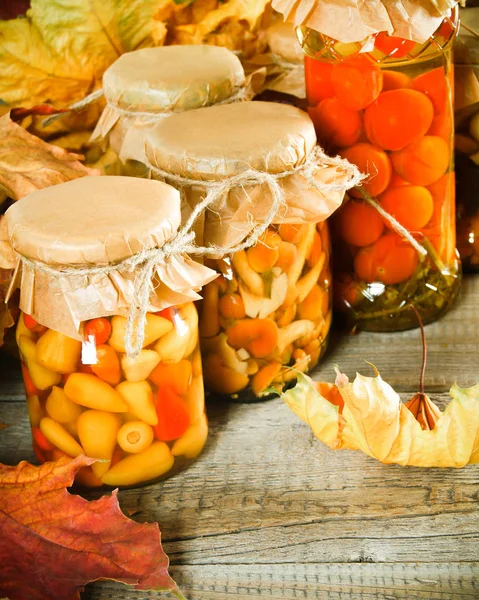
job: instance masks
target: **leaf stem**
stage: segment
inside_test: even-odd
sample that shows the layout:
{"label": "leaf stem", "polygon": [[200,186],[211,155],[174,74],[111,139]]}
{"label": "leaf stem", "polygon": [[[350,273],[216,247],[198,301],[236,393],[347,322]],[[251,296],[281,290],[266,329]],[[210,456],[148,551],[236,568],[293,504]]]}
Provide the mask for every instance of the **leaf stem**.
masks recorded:
{"label": "leaf stem", "polygon": [[425,331],[422,319],[419,312],[415,306],[412,303],[410,306],[411,310],[415,313],[421,331],[423,354],[422,361],[422,365],[420,375],[420,393],[423,394],[425,393],[425,374],[427,358],[427,345],[426,340]]}

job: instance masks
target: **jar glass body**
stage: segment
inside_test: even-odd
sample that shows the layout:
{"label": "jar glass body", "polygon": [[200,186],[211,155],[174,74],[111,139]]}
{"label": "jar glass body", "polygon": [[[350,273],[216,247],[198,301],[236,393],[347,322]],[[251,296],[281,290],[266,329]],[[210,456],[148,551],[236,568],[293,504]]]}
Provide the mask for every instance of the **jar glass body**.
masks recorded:
{"label": "jar glass body", "polygon": [[[332,232],[334,249],[335,307],[359,328],[377,331],[393,331],[417,327],[417,318],[409,306],[414,304],[425,324],[438,319],[454,302],[460,283],[460,265],[455,248],[455,200],[453,146],[453,70],[451,62],[451,46],[458,25],[455,12],[424,45],[378,33],[373,42],[375,47],[364,53],[360,44],[343,44],[306,28],[297,31],[305,53],[306,85],[310,115],[316,127],[319,141],[332,153],[337,153],[357,165],[367,176],[361,187],[351,191],[333,219]],[[404,227],[423,248],[425,253],[418,252],[394,224],[385,221],[377,209],[378,205]]]}
{"label": "jar glass body", "polygon": [[144,348],[136,358],[126,357],[124,342],[127,318],[121,316],[93,319],[84,323],[85,339],[83,343],[36,323],[29,315],[21,313],[16,332],[20,355],[35,454],[40,462],[82,454],[101,461],[80,470],[74,484],[85,487],[131,487],[169,477],[185,467],[199,455],[205,443],[208,430],[204,404],[204,393],[201,360],[198,342],[198,320],[195,305],[189,303],[157,313],[147,313]]}
{"label": "jar glass body", "polygon": [[213,395],[244,402],[252,402],[270,397],[275,390],[280,391],[295,381],[298,371],[307,372],[316,366],[326,349],[332,314],[331,295],[330,244],[328,224],[324,223],[271,225],[256,246],[236,253],[231,259],[225,258],[213,261],[209,265],[219,270],[221,276],[205,287],[200,315],[200,340],[203,359],[206,389]]}
{"label": "jar glass body", "polygon": [[479,272],[479,198],[476,192],[479,185],[479,35],[476,30],[479,17],[479,7],[469,7],[461,9],[461,29],[454,46],[455,94],[455,149],[456,183],[457,235],[457,244],[465,272]]}

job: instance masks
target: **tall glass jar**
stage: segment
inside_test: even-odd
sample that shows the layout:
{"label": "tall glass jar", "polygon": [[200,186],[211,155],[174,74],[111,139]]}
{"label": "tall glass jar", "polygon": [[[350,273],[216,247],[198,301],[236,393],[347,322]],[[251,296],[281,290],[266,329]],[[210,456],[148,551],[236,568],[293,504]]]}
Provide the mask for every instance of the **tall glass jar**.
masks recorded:
{"label": "tall glass jar", "polygon": [[[216,275],[201,265],[177,256],[156,279],[148,303],[142,347],[136,355],[127,352],[128,317],[135,275],[114,268],[104,273],[76,274],[75,269],[114,265],[138,251],[161,245],[172,238],[180,222],[180,200],[176,190],[159,182],[123,177],[87,177],[32,193],[14,205],[6,214],[13,247],[20,255],[30,261],[23,266],[21,293],[21,313],[16,331],[35,454],[40,462],[83,454],[99,461],[79,471],[74,483],[88,487],[130,487],[170,476],[187,466],[199,455],[206,441],[208,428],[204,405],[204,395],[197,312],[193,300],[199,296],[193,291]],[[63,274],[54,276],[46,269],[60,266]]]}
{"label": "tall glass jar", "polygon": [[[453,157],[453,70],[451,62],[451,48],[458,24],[457,13],[453,12],[441,25],[432,37],[422,44],[380,33],[373,39],[374,47],[364,52],[361,43],[341,43],[307,28],[297,30],[305,55],[305,67],[309,113],[315,125],[319,141],[331,152],[336,153],[356,164],[369,177],[361,187],[352,190],[343,206],[335,215],[333,226],[333,243],[335,251],[335,304],[359,328],[377,331],[393,331],[417,327],[417,319],[409,305],[416,306],[425,324],[436,320],[451,306],[460,285],[460,265],[455,248],[454,170]],[[377,204],[410,233],[409,237],[393,222],[385,220],[377,209]],[[408,239],[411,235],[423,248],[425,253],[415,250]]]}
{"label": "tall glass jar", "polygon": [[456,193],[457,227],[457,243],[464,270],[471,272],[479,272],[479,195],[475,193],[479,185],[479,7],[478,3],[471,1],[460,11],[461,21],[461,29],[454,46],[455,92],[455,133]]}
{"label": "tall glass jar", "polygon": [[[220,194],[204,213],[202,230],[198,234],[204,245],[215,247],[215,261],[205,263],[220,272],[220,277],[205,287],[200,315],[200,344],[204,365],[205,386],[210,393],[225,398],[248,402],[271,397],[271,388],[281,390],[296,378],[298,371],[310,371],[325,352],[331,320],[331,277],[328,226],[325,221],[339,206],[358,171],[344,160],[331,160],[317,148],[314,126],[306,113],[290,105],[266,102],[245,102],[183,112],[161,120],[146,137],[145,152],[154,174],[175,186],[181,187],[185,213],[219,188]],[[250,242],[250,234],[260,226],[265,229],[258,238]]]}

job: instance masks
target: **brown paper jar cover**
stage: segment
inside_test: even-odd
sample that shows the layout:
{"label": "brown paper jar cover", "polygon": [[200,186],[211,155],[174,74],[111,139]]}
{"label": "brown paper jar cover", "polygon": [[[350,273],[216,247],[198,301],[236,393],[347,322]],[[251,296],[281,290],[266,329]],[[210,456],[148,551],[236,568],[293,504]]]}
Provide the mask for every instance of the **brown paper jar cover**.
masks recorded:
{"label": "brown paper jar cover", "polygon": [[[245,61],[243,65],[247,73],[264,66],[266,70],[266,77],[263,92],[258,96],[257,100],[273,101],[290,104],[302,108],[302,102],[306,97],[304,63],[304,53],[298,39],[294,26],[290,23],[278,19],[265,31],[268,44],[268,52],[257,55]],[[289,95],[284,98],[283,94]]]}
{"label": "brown paper jar cover", "polygon": [[457,5],[457,0],[307,0],[273,0],[273,8],[282,14],[286,20],[297,26],[303,25],[339,41],[345,43],[360,42],[383,30],[391,35],[423,43],[434,33],[450,9]]}
{"label": "brown paper jar cover", "polygon": [[223,47],[203,45],[183,45],[142,49],[124,54],[107,69],[103,76],[103,90],[107,103],[93,134],[92,139],[109,137],[111,146],[120,155],[123,139],[130,127],[150,126],[153,120],[161,115],[189,110],[227,101],[236,94],[246,83],[243,67],[235,54]]}
{"label": "brown paper jar cover", "polygon": [[[145,153],[150,164],[164,172],[197,181],[199,185],[183,186],[185,202],[191,209],[204,195],[201,182],[219,181],[251,170],[277,175],[286,174],[278,182],[284,193],[286,207],[277,214],[274,222],[315,223],[325,220],[341,203],[349,181],[348,163],[344,162],[344,167],[318,163],[314,173],[315,182],[321,185],[331,184],[344,185],[344,190],[321,190],[311,184],[300,171],[293,171],[302,166],[316,145],[316,136],[313,124],[307,114],[294,107],[282,104],[261,102],[248,102],[237,104],[210,107],[174,115],[160,121],[146,136]],[[271,207],[271,195],[266,183],[244,188],[233,188],[221,204],[208,211],[205,221],[203,244],[214,244],[226,248],[242,240],[251,231],[252,223],[263,222]]]}
{"label": "brown paper jar cover", "polygon": [[[146,249],[160,248],[174,237],[181,223],[179,191],[168,185],[157,181],[117,176],[105,177],[86,177],[33,192],[10,207],[6,214],[8,231],[13,248],[19,255],[55,268],[104,266],[118,263]],[[82,322],[99,316],[127,315],[133,299],[133,282],[135,274],[116,271],[85,276],[73,273],[57,277],[25,263],[22,269],[20,308],[43,325],[77,339],[83,339],[80,334]],[[150,295],[148,311],[154,311],[200,298],[198,290],[215,276],[214,272],[180,254],[158,264],[155,275],[159,285]]]}
{"label": "brown paper jar cover", "polygon": [[293,25],[288,22],[278,21],[269,27],[266,34],[269,48],[274,57],[278,57],[279,59],[288,63],[297,64],[303,64],[304,54],[300,45]]}

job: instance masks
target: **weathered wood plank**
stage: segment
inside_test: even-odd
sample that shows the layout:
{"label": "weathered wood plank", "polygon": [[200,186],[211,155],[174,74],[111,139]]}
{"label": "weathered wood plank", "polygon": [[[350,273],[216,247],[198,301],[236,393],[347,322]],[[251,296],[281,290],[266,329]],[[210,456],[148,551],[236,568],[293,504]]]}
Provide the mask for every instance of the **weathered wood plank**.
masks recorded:
{"label": "weathered wood plank", "polygon": [[[209,405],[211,432],[205,452],[190,469],[165,482],[135,490],[122,491],[119,495],[121,506],[139,521],[159,521],[166,550],[172,561],[172,572],[190,600],[264,598],[319,598],[329,600],[417,599],[440,600],[478,598],[479,538],[479,497],[477,465],[460,470],[410,469],[382,465],[358,452],[333,452],[316,440],[309,429],[279,400],[253,405]],[[479,311],[479,278],[467,278],[459,304],[442,321],[427,328],[429,347],[427,385],[441,405],[448,401],[446,391],[456,378],[461,385],[475,384],[479,373]],[[390,335],[362,333],[358,336],[336,337],[330,352],[314,377],[332,381],[334,362],[352,377],[356,370],[369,373],[362,360],[368,359],[380,369],[385,379],[400,391],[415,392],[421,356],[419,333],[413,331]],[[12,465],[23,459],[34,461],[18,363],[0,354],[0,420],[11,425],[0,433],[0,461]],[[89,585],[84,600],[167,598],[163,595],[134,593],[119,584],[107,582]],[[101,492],[90,492],[88,497],[96,498]]]}
{"label": "weathered wood plank", "polygon": [[[461,470],[413,469],[382,465],[358,452],[333,452],[313,438],[309,428],[298,420],[278,399],[271,402],[253,405],[212,406],[210,411],[211,433],[206,451],[190,469],[165,482],[140,489],[120,491],[120,503],[125,510],[134,512],[139,521],[157,520],[162,528],[165,548],[174,564],[195,564],[345,562],[371,561],[380,562],[479,560],[479,497],[477,485],[477,468],[473,466]],[[23,405],[14,403],[0,405],[0,418],[13,424],[1,433],[5,462],[16,462],[21,458],[32,458],[28,425]],[[89,497],[97,497],[100,492],[90,492]]]}
{"label": "weathered wood plank", "polygon": [[[189,600],[248,600],[252,598],[271,598],[285,600],[307,599],[330,600],[470,600],[479,598],[479,563],[449,564],[428,563],[418,564],[411,563],[395,564],[298,564],[292,565],[278,565],[258,564],[254,565],[182,566],[172,567],[171,574]],[[99,582],[88,587],[83,596],[84,600],[166,600],[168,595],[160,593],[134,593],[119,584],[107,582]]]}

